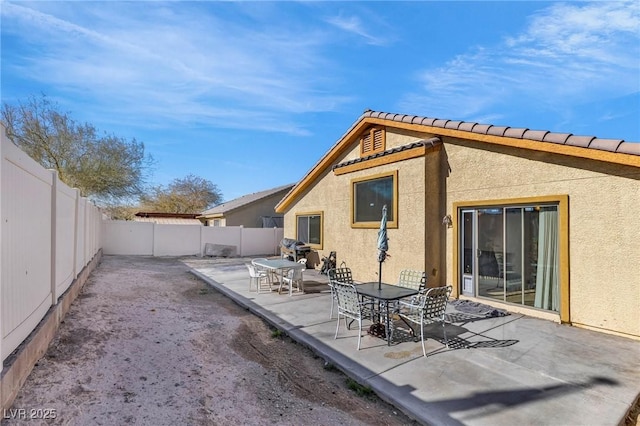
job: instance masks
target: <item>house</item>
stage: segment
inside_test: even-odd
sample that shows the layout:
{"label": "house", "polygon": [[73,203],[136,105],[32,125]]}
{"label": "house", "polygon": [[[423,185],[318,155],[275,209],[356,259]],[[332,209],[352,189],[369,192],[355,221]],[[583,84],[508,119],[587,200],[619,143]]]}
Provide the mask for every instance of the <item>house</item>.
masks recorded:
{"label": "house", "polygon": [[283,227],[283,219],[282,215],[276,215],[274,209],[275,205],[292,189],[293,184],[288,184],[274,188],[246,195],[218,205],[202,213],[198,218],[208,226],[242,226],[252,228]]}
{"label": "house", "polygon": [[163,213],[153,212],[137,212],[132,220],[139,222],[150,222],[158,224],[163,224],[196,225],[202,225],[202,222],[197,218],[198,214]]}
{"label": "house", "polygon": [[366,111],[276,206],[276,212],[284,214],[284,233],[310,244],[320,258],[336,250],[338,264],[345,261],[358,281],[378,281],[377,238],[383,204],[388,206],[389,257],[382,266],[382,282],[394,283],[403,268],[426,270],[428,286],[452,285],[455,298],[468,299],[524,314],[633,338],[640,337],[640,143],[567,134],[380,112]]}

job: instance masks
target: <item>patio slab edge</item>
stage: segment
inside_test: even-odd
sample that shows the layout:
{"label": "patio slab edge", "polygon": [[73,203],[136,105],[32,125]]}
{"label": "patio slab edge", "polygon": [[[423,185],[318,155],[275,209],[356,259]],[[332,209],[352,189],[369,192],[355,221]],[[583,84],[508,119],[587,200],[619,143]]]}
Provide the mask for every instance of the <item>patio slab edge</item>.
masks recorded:
{"label": "patio slab edge", "polygon": [[[421,402],[417,400],[413,402],[404,402],[405,395],[387,384],[388,382],[350,358],[335,350],[307,333],[298,327],[294,326],[280,318],[272,312],[251,301],[196,270],[190,269],[191,273],[242,307],[260,317],[272,326],[285,332],[295,341],[307,347],[327,362],[334,365],[347,376],[362,385],[370,387],[381,399],[399,409],[406,415],[422,424],[432,424],[436,419],[440,422],[441,418],[426,418],[424,410],[419,408]],[[413,396],[408,399],[415,399]]]}

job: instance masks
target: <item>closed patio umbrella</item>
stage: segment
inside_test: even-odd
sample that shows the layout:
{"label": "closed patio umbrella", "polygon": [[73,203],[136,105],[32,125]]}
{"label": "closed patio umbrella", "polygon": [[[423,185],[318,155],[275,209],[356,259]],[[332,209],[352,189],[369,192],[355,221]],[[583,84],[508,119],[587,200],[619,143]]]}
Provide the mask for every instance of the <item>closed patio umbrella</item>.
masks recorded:
{"label": "closed patio umbrella", "polygon": [[378,251],[379,273],[379,290],[381,286],[381,281],[382,263],[386,259],[387,255],[388,246],[387,227],[387,207],[385,204],[382,209],[382,217],[378,234],[377,245]]}

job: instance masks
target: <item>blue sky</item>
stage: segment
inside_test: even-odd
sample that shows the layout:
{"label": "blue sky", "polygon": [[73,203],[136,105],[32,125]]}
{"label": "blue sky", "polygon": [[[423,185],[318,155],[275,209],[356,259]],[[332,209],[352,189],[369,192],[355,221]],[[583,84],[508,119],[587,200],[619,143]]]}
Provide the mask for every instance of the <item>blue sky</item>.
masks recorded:
{"label": "blue sky", "polygon": [[160,185],[193,173],[217,184],[226,200],[300,180],[362,114],[366,109],[635,141],[640,141],[640,2],[558,2],[526,1],[472,2],[330,1],[326,2],[204,1],[193,2],[45,1],[1,1],[1,102],[13,103],[43,93],[79,122],[87,122],[108,133],[141,141],[156,161],[151,181]]}

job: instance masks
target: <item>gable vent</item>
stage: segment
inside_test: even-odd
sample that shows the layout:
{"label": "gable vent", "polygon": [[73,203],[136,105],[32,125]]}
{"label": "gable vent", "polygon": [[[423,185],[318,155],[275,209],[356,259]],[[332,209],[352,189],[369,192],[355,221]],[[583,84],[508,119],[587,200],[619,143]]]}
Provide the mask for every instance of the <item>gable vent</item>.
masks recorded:
{"label": "gable vent", "polygon": [[384,151],[386,143],[385,144],[386,137],[384,128],[378,127],[374,127],[369,129],[361,136],[360,143],[360,153],[361,157],[370,155],[375,153]]}

